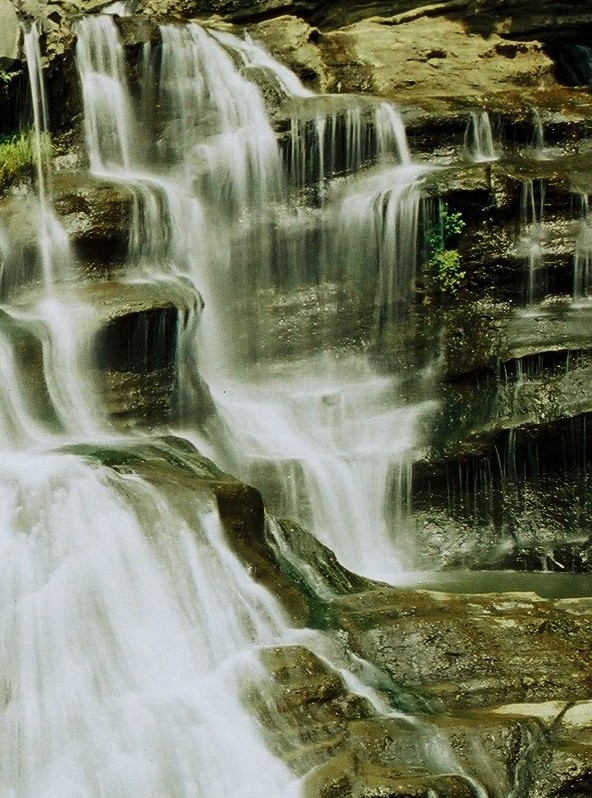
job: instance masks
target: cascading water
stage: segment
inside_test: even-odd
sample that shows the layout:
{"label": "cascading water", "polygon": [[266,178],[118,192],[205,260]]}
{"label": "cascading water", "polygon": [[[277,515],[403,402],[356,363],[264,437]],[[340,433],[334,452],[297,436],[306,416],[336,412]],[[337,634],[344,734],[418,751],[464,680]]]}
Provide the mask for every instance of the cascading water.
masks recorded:
{"label": "cascading water", "polygon": [[530,148],[528,150],[532,157],[538,160],[550,160],[553,156],[553,150],[545,144],[544,125],[540,112],[535,108],[532,112],[532,124],[533,130]]}
{"label": "cascading water", "polygon": [[[166,264],[182,264],[207,302],[199,349],[202,371],[211,388],[230,448],[210,430],[218,461],[250,479],[266,465],[280,475],[282,496],[294,495],[290,487],[295,471],[301,474],[310,514],[303,516],[293,504],[285,509],[311,526],[345,564],[374,576],[393,576],[400,570],[385,513],[389,480],[400,459],[409,457],[417,421],[428,405],[408,406],[397,401],[398,380],[376,374],[364,356],[317,355],[281,369],[277,377],[274,365],[246,360],[240,339],[258,340],[257,310],[240,330],[235,322],[237,301],[251,302],[262,289],[277,289],[282,265],[294,290],[352,279],[368,293],[374,324],[379,327],[391,322],[405,304],[413,285],[419,199],[418,182],[425,170],[411,165],[402,123],[395,110],[383,103],[370,108],[332,103],[324,114],[317,111],[303,129],[300,117],[292,118],[283,170],[275,135],[256,86],[242,77],[223,45],[245,64],[269,66],[270,59],[252,43],[240,43],[225,34],[210,35],[197,26],[164,26],[158,76],[158,108],[152,112],[157,130],[159,166],[148,179],[139,159],[130,166],[121,153],[132,151],[138,134],[132,128],[116,130],[115,159],[100,150],[95,131],[123,118],[114,106],[103,107],[102,93],[96,91],[107,69],[117,106],[131,106],[116,25],[106,18],[85,20],[79,27],[78,63],[83,89],[91,165],[132,186],[158,184],[159,202],[154,202],[154,190],[137,192],[143,234],[135,234],[138,264],[159,279]],[[307,212],[293,200],[291,189],[357,171],[367,162],[375,162],[376,175],[365,180],[347,180],[334,196],[328,189],[320,206]],[[313,231],[319,257],[299,243],[302,220]],[[378,280],[368,281],[365,266],[370,256],[379,264]],[[301,146],[310,130],[314,167],[310,168]],[[280,266],[275,259],[283,249],[288,261]],[[96,52],[110,52],[109,59],[98,59]],[[295,82],[283,77],[286,92]],[[373,546],[362,543],[371,533]],[[241,368],[249,374],[237,382]]]}
{"label": "cascading water", "polygon": [[575,301],[589,298],[592,286],[592,217],[590,213],[588,195],[581,195],[582,214],[577,228],[574,255],[574,280],[573,295]]}
{"label": "cascading water", "polygon": [[[121,475],[86,458],[58,451],[83,439],[93,451],[109,441],[118,448],[130,442],[106,428],[87,369],[96,319],[92,309],[78,299],[75,288],[52,271],[50,281],[39,268],[22,280],[8,280],[0,319],[1,411],[0,494],[1,589],[4,599],[0,622],[3,679],[0,727],[5,742],[0,757],[0,793],[7,798],[94,798],[102,795],[189,796],[296,796],[300,790],[294,776],[268,751],[255,722],[242,706],[241,691],[257,677],[256,653],[260,646],[278,643],[287,628],[282,612],[268,593],[255,583],[226,545],[220,519],[210,497],[192,493],[181,510],[151,484],[137,476]],[[39,356],[41,389],[29,391],[17,347],[24,343]],[[22,264],[11,231],[2,232],[0,253],[4,273]],[[51,204],[40,171],[39,202]],[[33,74],[37,74],[37,47],[31,46]]]}
{"label": "cascading water", "polygon": [[225,545],[216,510],[197,496],[191,505],[192,522],[174,512],[153,487],[136,477],[120,477],[73,456],[49,454],[39,458],[12,454],[0,463],[2,502],[1,534],[3,611],[0,620],[2,645],[3,701],[0,724],[5,742],[0,759],[0,793],[11,798],[77,798],[103,795],[190,796],[201,795],[286,796],[298,794],[294,778],[265,748],[255,725],[240,704],[240,682],[257,645],[275,642],[286,622],[266,591],[256,586]]}
{"label": "cascading water", "polygon": [[465,139],[464,146],[472,161],[476,163],[486,163],[495,161],[499,159],[499,154],[495,145],[489,114],[485,111],[479,110],[470,112],[470,117],[465,134]]}
{"label": "cascading water", "polygon": [[33,111],[34,148],[37,176],[38,221],[39,229],[38,236],[41,271],[45,292],[50,291],[55,281],[66,277],[71,260],[67,241],[54,214],[51,203],[51,173],[48,154],[48,121],[47,104],[43,87],[43,79],[37,27],[33,24],[24,30],[24,47],[28,69]]}
{"label": "cascading water", "polygon": [[544,249],[546,234],[543,218],[545,199],[545,185],[544,180],[527,180],[523,182],[522,189],[520,217],[521,229],[521,234],[518,244],[518,251],[525,257],[527,269],[526,303],[531,306],[544,292]]}
{"label": "cascading water", "polygon": [[[55,271],[55,241],[64,240],[58,223],[34,275],[8,281],[2,320],[15,336],[25,332],[39,347],[50,421],[29,403],[10,334],[0,336],[2,451],[0,455],[0,563],[2,670],[0,792],[8,798],[97,798],[104,795],[189,798],[218,796],[296,798],[300,783],[268,750],[240,698],[261,675],[255,656],[260,647],[295,640],[275,602],[227,548],[220,519],[210,498],[194,492],[182,499],[138,476],[113,470],[61,449],[103,451],[111,445],[121,455],[133,441],[108,429],[87,372],[98,317],[66,280],[76,265],[68,254],[69,273]],[[397,486],[399,517],[419,419],[430,403],[404,403],[402,379],[378,372],[358,350],[319,351],[286,366],[249,359],[230,339],[237,335],[232,294],[244,299],[264,289],[279,290],[272,248],[263,243],[272,225],[285,245],[311,219],[323,258],[311,269],[298,262],[287,268],[297,291],[349,280],[370,299],[370,328],[378,338],[405,313],[414,279],[421,168],[411,164],[400,119],[392,107],[382,104],[370,111],[376,139],[368,151],[360,109],[314,117],[322,158],[337,141],[328,128],[345,132],[345,171],[324,159],[318,180],[331,181],[314,208],[302,210],[256,88],[238,74],[230,56],[198,27],[163,27],[157,122],[159,146],[154,147],[134,120],[142,104],[149,108],[149,91],[133,102],[126,82],[122,49],[113,19],[101,17],[80,22],[78,61],[83,91],[89,160],[94,173],[130,188],[135,198],[128,261],[121,280],[174,282],[185,305],[182,324],[190,334],[201,288],[211,311],[199,351],[230,446],[223,447],[212,429],[210,444],[243,474],[269,464],[278,470],[287,513],[303,518],[355,570],[394,578],[399,567],[385,510],[390,485]],[[16,239],[0,230],[2,275],[27,259],[12,257]],[[428,759],[438,773],[462,772],[443,743]],[[178,372],[187,374],[195,355],[187,335],[180,336]],[[251,43],[234,48],[248,63],[270,66],[268,58]],[[370,257],[379,266],[377,279],[369,281],[364,267]],[[144,74],[152,75],[151,46],[144,51]],[[298,479],[304,487],[303,513],[294,494]],[[51,207],[40,170],[39,198]],[[347,174],[364,166],[370,170],[358,180]],[[284,89],[295,94],[294,81],[283,75]],[[30,49],[33,68],[39,74],[36,48]],[[377,711],[389,710],[374,699]]]}
{"label": "cascading water", "polygon": [[[37,196],[29,205],[24,223],[14,214],[14,224],[3,237],[2,298],[5,302],[1,307],[5,322],[0,330],[6,353],[14,346],[8,330],[18,328],[26,330],[40,348],[44,365],[45,385],[58,425],[70,434],[86,434],[97,430],[97,408],[92,397],[92,386],[82,374],[82,365],[95,329],[95,317],[92,310],[78,295],[74,285],[65,285],[74,275],[74,260],[66,234],[54,212],[47,113],[37,27],[33,24],[24,27],[23,34],[31,92],[33,115],[32,136],[37,178]],[[33,420],[29,428],[35,430],[38,426]],[[40,441],[46,441],[46,435],[41,435]],[[56,291],[58,284],[64,289]]]}

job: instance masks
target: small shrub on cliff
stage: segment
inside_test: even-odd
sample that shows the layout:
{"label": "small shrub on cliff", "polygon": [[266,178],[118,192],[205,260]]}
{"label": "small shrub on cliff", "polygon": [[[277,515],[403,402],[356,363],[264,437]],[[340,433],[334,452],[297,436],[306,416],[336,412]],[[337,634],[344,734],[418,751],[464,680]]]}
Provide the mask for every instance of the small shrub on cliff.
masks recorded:
{"label": "small shrub on cliff", "polygon": [[[36,157],[36,148],[34,135],[32,131],[0,136],[0,186],[4,187],[34,169]],[[49,136],[45,134],[41,140],[42,157],[48,157],[51,151],[51,145]]]}
{"label": "small shrub on cliff", "polygon": [[457,249],[452,246],[465,227],[464,219],[459,211],[451,211],[446,202],[440,201],[438,205],[437,218],[434,224],[429,228],[427,236],[428,260],[428,266],[435,288],[441,293],[454,296],[467,274],[462,270],[461,256]]}

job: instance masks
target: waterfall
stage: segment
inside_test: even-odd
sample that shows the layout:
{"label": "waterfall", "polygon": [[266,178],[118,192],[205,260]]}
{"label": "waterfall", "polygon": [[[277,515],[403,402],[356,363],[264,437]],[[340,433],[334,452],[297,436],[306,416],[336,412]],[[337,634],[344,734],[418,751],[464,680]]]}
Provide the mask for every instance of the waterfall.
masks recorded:
{"label": "waterfall", "polygon": [[[10,445],[46,445],[59,428],[70,435],[77,436],[97,432],[100,416],[87,370],[88,351],[98,320],[92,309],[82,298],[72,280],[75,264],[67,235],[54,211],[46,98],[38,39],[37,24],[23,27],[24,45],[30,84],[33,122],[32,138],[37,177],[35,198],[17,205],[1,235],[0,247],[2,264],[1,283],[3,303],[0,307],[0,346],[8,383],[4,406],[10,429],[6,441]],[[38,394],[47,396],[47,402],[39,402],[43,407],[35,409],[32,401],[25,401],[21,375],[16,374],[15,365],[18,360],[15,347],[25,336],[31,349],[36,350],[43,363],[43,375],[39,377]]]}
{"label": "waterfall", "polygon": [[540,112],[535,108],[532,112],[532,122],[533,130],[531,144],[529,150],[532,156],[538,160],[550,160],[553,156],[552,149],[547,147],[545,142],[543,121]]}
{"label": "waterfall", "polygon": [[336,241],[338,257],[342,262],[345,274],[358,281],[368,282],[368,261],[377,265],[378,276],[374,288],[375,319],[379,328],[389,321],[394,321],[397,315],[408,303],[411,297],[415,276],[420,194],[420,179],[427,171],[425,167],[405,164],[403,167],[383,170],[365,180],[360,180],[356,186],[345,194],[338,212],[338,223]]}
{"label": "waterfall", "polygon": [[56,280],[63,279],[70,273],[71,257],[66,239],[53,211],[51,200],[51,169],[48,155],[49,143],[47,102],[45,94],[38,37],[37,23],[34,23],[24,29],[24,47],[28,72],[33,112],[33,136],[37,178],[38,216],[38,236],[41,270],[45,291],[50,291]]}
{"label": "waterfall", "polygon": [[[296,104],[285,146],[280,147],[257,86],[242,75],[229,51],[243,64],[271,67],[272,59],[251,42],[192,26],[163,25],[161,62],[147,71],[157,77],[157,104],[143,128],[155,127],[157,158],[148,172],[140,158],[132,159],[137,134],[118,109],[132,104],[123,62],[123,47],[112,18],[86,19],[79,25],[78,63],[85,105],[87,141],[94,170],[129,184],[136,196],[135,224],[131,237],[132,260],[143,265],[145,279],[162,279],[163,270],[171,267],[189,276],[207,303],[197,343],[200,365],[217,405],[218,420],[208,432],[216,459],[246,479],[271,468],[279,476],[286,496],[296,467],[310,513],[304,517],[294,505],[286,508],[333,548],[344,563],[370,575],[395,577],[400,570],[386,507],[395,463],[411,456],[420,417],[431,407],[427,402],[409,406],[397,399],[398,378],[376,373],[363,353],[344,359],[323,352],[325,332],[313,343],[317,351],[281,368],[248,349],[259,342],[266,323],[260,291],[334,291],[332,287],[351,279],[364,301],[357,311],[378,338],[402,316],[413,289],[420,183],[426,170],[412,165],[400,116],[385,102],[361,106],[350,98],[326,98],[325,109],[281,69],[274,68],[286,92],[293,91]],[[316,186],[323,203],[309,207],[292,192]],[[109,153],[98,143],[97,130],[112,131]],[[368,259],[378,264],[376,279],[367,274]],[[113,85],[109,92],[98,90],[106,79]],[[236,314],[241,302],[253,312]],[[306,102],[317,105],[310,117]]]}
{"label": "waterfall", "polygon": [[577,227],[574,254],[574,278],[573,295],[575,301],[590,297],[592,275],[592,218],[590,214],[588,195],[581,195],[582,215]]}
{"label": "waterfall", "polygon": [[499,159],[499,154],[494,143],[493,133],[488,112],[481,110],[477,111],[471,111],[469,120],[465,134],[464,146],[472,161],[476,163],[488,163]]}
{"label": "waterfall", "polygon": [[0,725],[4,742],[0,758],[0,793],[11,798],[73,798],[109,794],[123,796],[201,795],[296,796],[296,783],[285,767],[268,752],[254,722],[240,704],[240,684],[253,676],[252,660],[258,646],[275,642],[286,623],[272,599],[249,576],[225,545],[217,512],[207,499],[197,496],[191,503],[191,524],[149,485],[136,477],[120,477],[71,455],[12,455],[0,459],[1,522],[0,527],[2,613],[0,619],[2,694]]}
{"label": "waterfall", "polygon": [[109,15],[83,19],[79,22],[77,52],[77,59],[80,71],[85,75],[82,84],[84,108],[85,135],[91,168],[95,172],[108,174],[112,169],[129,170],[136,157],[137,134],[134,123],[135,115],[130,101],[126,82],[123,78],[125,71],[123,52],[115,35],[116,28]]}
{"label": "waterfall", "polygon": [[520,216],[521,235],[518,244],[518,251],[525,258],[527,271],[526,300],[527,305],[531,305],[537,300],[541,298],[544,291],[544,249],[546,237],[546,232],[543,220],[545,197],[545,185],[544,180],[525,180],[522,185]]}
{"label": "waterfall", "polygon": [[[405,535],[405,500],[420,423],[434,403],[407,401],[404,375],[375,365],[383,344],[407,315],[413,295],[423,167],[412,163],[398,111],[386,103],[315,110],[313,119],[316,165],[311,177],[295,181],[257,89],[239,70],[228,49],[243,56],[243,63],[270,68],[295,98],[317,100],[251,42],[208,33],[197,26],[162,26],[162,52],[143,47],[140,76],[158,76],[157,90],[132,93],[116,22],[108,15],[79,21],[77,58],[84,104],[86,145],[92,174],[130,189],[133,199],[127,259],[120,283],[174,287],[178,306],[176,371],[191,391],[198,356],[216,403],[217,415],[199,431],[214,454],[244,477],[275,471],[287,514],[304,521],[354,570],[395,581],[402,573],[393,534]],[[91,379],[100,314],[82,298],[94,287],[69,279],[76,267],[63,230],[51,207],[50,169],[38,161],[38,200],[53,225],[39,228],[36,244],[42,269],[7,282],[0,311],[0,551],[1,728],[4,742],[0,756],[0,793],[8,798],[176,797],[297,798],[302,784],[266,747],[260,728],[243,706],[269,687],[257,657],[262,648],[304,641],[322,654],[331,646],[324,636],[293,632],[276,602],[230,550],[214,499],[182,481],[183,454],[174,453],[180,482],[168,486],[171,450],[148,435],[131,437],[111,430]],[[327,297],[349,290],[354,310],[366,325],[355,344],[338,340],[336,330],[313,331],[298,359],[267,357],[249,349],[253,330],[239,313],[241,301],[255,307],[263,294]],[[132,326],[127,353],[129,362],[168,361],[167,316]],[[439,774],[464,773],[444,742],[410,718],[420,730],[425,762]],[[34,28],[27,49],[34,90],[36,136],[43,136],[45,99]],[[3,274],[25,266],[27,247],[15,257],[19,236],[0,229],[0,264]],[[370,700],[378,712],[399,718],[374,692],[343,671],[346,683]],[[139,439],[147,449],[149,480],[127,469]],[[207,322],[196,336],[200,289],[205,293]],[[198,436],[191,400],[185,402],[189,436]],[[25,389],[36,356],[40,390]],[[294,116],[288,148],[293,150],[303,130]],[[112,453],[122,469],[98,464]],[[308,205],[307,188],[311,180],[320,188]],[[278,253],[290,261],[280,276]],[[69,270],[57,269],[58,251]]]}
{"label": "waterfall", "polygon": [[267,51],[255,43],[248,35],[242,38],[224,31],[211,30],[210,33],[214,39],[239,57],[247,70],[253,67],[263,68],[273,75],[278,81],[286,96],[295,97],[314,97],[314,92],[305,88],[299,78],[289,69],[271,57]]}
{"label": "waterfall", "polygon": [[[0,311],[0,500],[1,684],[0,728],[4,742],[0,756],[0,793],[7,798],[89,798],[102,795],[190,798],[195,795],[296,798],[300,785],[285,765],[269,752],[258,726],[243,706],[243,697],[262,677],[257,655],[260,648],[281,643],[288,631],[287,621],[273,598],[256,582],[228,547],[214,500],[195,491],[174,502],[151,483],[133,474],[119,474],[84,457],[62,451],[82,439],[88,451],[100,452],[106,441],[122,452],[131,440],[108,430],[88,371],[99,315],[81,299],[84,285],[60,283],[52,271],[50,280],[37,279],[8,291]],[[86,133],[95,149],[94,168],[102,174],[131,172],[138,154],[124,126],[103,125],[105,112],[114,122],[103,92],[88,99],[98,110]],[[13,230],[0,230],[0,259],[5,272],[21,262],[13,253],[18,242]],[[113,50],[104,21],[98,17],[100,49],[113,86]],[[38,76],[35,117],[42,120],[43,87],[36,43],[29,42],[33,74]],[[37,201],[51,209],[45,166],[40,172]],[[27,361],[37,359],[39,385],[33,389]],[[107,141],[96,130],[114,133]],[[123,91],[111,99],[127,101]]]}
{"label": "waterfall", "polygon": [[261,97],[255,85],[240,76],[227,53],[199,25],[162,27],[162,61],[160,75],[160,111],[164,126],[161,148],[162,155],[175,163],[181,162],[184,170],[189,169],[192,180],[198,184],[198,193],[214,203],[216,212],[239,216],[265,208],[280,190],[279,162],[275,136],[267,118]]}
{"label": "waterfall", "polygon": [[[393,107],[384,102],[369,108],[359,104],[352,98],[351,104],[343,108],[343,100],[324,110],[317,110],[311,118],[305,112],[291,118],[288,145],[285,149],[285,160],[291,184],[301,191],[309,190],[314,187],[322,197],[326,181],[339,175],[351,175],[373,162],[384,163],[390,159],[407,165],[411,161],[402,120]],[[306,110],[306,102],[301,107]]]}

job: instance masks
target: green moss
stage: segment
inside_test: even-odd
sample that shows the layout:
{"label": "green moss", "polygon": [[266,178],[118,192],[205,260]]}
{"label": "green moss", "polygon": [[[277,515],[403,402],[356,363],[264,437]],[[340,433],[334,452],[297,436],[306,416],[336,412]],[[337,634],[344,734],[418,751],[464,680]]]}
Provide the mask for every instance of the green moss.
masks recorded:
{"label": "green moss", "polygon": [[[37,155],[36,150],[35,137],[33,131],[22,131],[19,133],[0,136],[0,184],[8,184],[33,171]],[[47,158],[51,153],[51,142],[48,134],[43,134],[41,138],[41,152],[42,158]]]}
{"label": "green moss", "polygon": [[439,292],[450,296],[456,294],[465,278],[466,274],[462,267],[461,256],[457,249],[452,246],[464,229],[465,223],[460,212],[450,210],[446,202],[440,201],[438,205],[437,219],[429,229],[427,234],[428,266],[431,279],[435,288]]}

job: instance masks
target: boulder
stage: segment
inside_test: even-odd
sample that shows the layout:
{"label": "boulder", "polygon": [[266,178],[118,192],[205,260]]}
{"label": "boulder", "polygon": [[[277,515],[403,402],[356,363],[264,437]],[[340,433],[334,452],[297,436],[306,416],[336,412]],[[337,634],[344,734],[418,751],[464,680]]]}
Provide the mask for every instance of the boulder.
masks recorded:
{"label": "boulder", "polygon": [[327,80],[321,52],[318,46],[319,31],[297,16],[283,14],[260,22],[248,28],[249,32],[255,40],[261,43],[283,64],[288,67],[300,77],[304,84],[317,91],[325,91]]}

